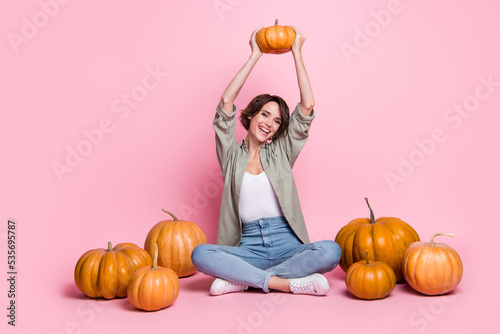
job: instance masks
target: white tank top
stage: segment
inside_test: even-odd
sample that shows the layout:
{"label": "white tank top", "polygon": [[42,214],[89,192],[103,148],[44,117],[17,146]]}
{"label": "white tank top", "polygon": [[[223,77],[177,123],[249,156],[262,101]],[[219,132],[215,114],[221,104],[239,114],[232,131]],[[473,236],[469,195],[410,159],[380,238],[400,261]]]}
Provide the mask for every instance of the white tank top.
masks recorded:
{"label": "white tank top", "polygon": [[240,192],[239,207],[240,216],[242,223],[244,223],[266,217],[284,216],[279,204],[279,202],[274,190],[265,172],[258,175],[253,175],[245,172]]}

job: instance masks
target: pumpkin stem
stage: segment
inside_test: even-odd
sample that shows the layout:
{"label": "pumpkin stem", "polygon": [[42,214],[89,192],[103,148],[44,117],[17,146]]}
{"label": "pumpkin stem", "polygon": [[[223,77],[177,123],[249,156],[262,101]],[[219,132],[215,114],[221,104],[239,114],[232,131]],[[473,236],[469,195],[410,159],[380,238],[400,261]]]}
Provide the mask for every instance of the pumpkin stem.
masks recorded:
{"label": "pumpkin stem", "polygon": [[369,263],[368,252],[369,252],[367,249],[365,253],[366,265],[367,265],[371,264]]}
{"label": "pumpkin stem", "polygon": [[444,233],[437,233],[433,235],[430,242],[430,246],[433,247],[434,247],[434,238],[440,235],[448,236],[453,237],[454,237],[454,234]]}
{"label": "pumpkin stem", "polygon": [[110,242],[108,242],[108,252],[112,252],[112,243]]}
{"label": "pumpkin stem", "polygon": [[158,269],[157,267],[158,251],[158,247],[156,242],[155,244],[155,250],[154,254],[152,270],[156,270]]}
{"label": "pumpkin stem", "polygon": [[177,217],[172,213],[164,209],[162,209],[162,210],[171,216],[174,220],[174,221],[178,221]]}
{"label": "pumpkin stem", "polygon": [[374,216],[373,211],[369,203],[367,198],[366,197],[364,198],[367,204],[370,211],[370,224],[374,224],[375,223],[375,219]]}
{"label": "pumpkin stem", "polygon": [[278,24],[278,19],[275,19],[275,26],[279,25]]}

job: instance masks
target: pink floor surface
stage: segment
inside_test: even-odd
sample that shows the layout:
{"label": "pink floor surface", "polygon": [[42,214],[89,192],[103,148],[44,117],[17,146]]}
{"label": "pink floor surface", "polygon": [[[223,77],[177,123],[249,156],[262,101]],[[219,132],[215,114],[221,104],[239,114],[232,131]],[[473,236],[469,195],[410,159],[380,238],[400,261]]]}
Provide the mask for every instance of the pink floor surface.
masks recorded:
{"label": "pink floor surface", "polygon": [[273,291],[268,294],[256,289],[219,296],[210,296],[208,290],[213,279],[200,273],[181,279],[181,291],[179,297],[170,307],[154,312],[146,312],[135,309],[126,298],[111,300],[93,300],[84,296],[72,283],[68,283],[61,295],[53,298],[60,299],[67,307],[57,322],[54,317],[50,324],[38,325],[45,332],[60,333],[66,327],[76,333],[79,329],[86,333],[103,333],[116,330],[136,331],[179,330],[188,333],[272,333],[280,331],[288,333],[305,333],[315,330],[331,333],[341,330],[353,333],[363,333],[367,332],[403,334],[408,333],[436,333],[454,328],[454,333],[469,333],[478,328],[478,324],[467,319],[473,315],[474,310],[469,308],[471,287],[467,284],[467,280],[449,295],[431,297],[422,295],[414,291],[406,284],[398,284],[393,292],[382,300],[366,301],[355,298],[347,290],[344,283],[344,273],[338,267],[334,271],[325,275],[332,287],[326,296],[295,295]]}

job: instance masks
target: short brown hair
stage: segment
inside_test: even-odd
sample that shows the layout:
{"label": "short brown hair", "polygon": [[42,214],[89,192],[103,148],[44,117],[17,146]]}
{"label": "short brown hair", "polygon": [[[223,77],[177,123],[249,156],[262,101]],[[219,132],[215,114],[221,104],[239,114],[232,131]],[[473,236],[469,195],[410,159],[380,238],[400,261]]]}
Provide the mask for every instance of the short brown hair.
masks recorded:
{"label": "short brown hair", "polygon": [[265,104],[269,102],[276,102],[279,106],[281,121],[279,128],[273,136],[273,140],[274,139],[287,135],[290,116],[289,112],[289,108],[285,101],[280,97],[276,95],[265,94],[261,94],[252,99],[246,108],[242,110],[240,116],[240,120],[245,129],[249,130],[250,120],[248,117],[252,117],[258,114],[262,109]]}

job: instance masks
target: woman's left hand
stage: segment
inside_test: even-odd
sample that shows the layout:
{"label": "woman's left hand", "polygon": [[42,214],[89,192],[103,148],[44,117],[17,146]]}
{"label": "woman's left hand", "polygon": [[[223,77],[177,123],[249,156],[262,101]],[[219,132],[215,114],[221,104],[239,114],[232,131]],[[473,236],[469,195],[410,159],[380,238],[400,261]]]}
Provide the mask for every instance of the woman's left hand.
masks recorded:
{"label": "woman's left hand", "polygon": [[302,33],[294,26],[290,26],[295,30],[296,34],[295,40],[294,42],[291,49],[294,54],[298,52],[300,53],[301,51],[301,49],[305,41],[306,37],[303,33]]}

